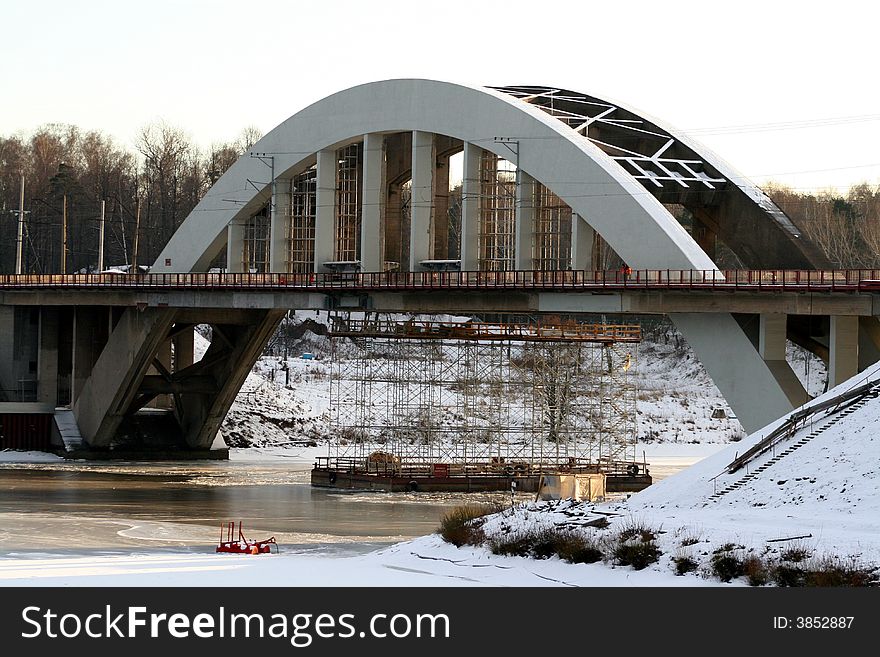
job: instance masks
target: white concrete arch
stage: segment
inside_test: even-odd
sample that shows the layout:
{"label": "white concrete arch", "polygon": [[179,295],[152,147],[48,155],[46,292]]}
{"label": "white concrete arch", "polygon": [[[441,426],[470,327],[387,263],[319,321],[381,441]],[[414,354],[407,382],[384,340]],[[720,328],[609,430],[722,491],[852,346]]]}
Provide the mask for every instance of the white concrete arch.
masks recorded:
{"label": "white concrete arch", "polygon": [[[518,140],[518,166],[548,187],[582,217],[634,268],[714,269],[715,265],[659,202],[599,148],[540,110],[498,91],[427,80],[392,80],[361,85],[330,96],[291,116],[252,147],[252,152],[273,156],[275,176],[290,174],[321,150],[361,138],[364,134],[415,130],[452,136],[510,159],[511,151],[495,139],[500,137]],[[225,242],[225,228],[231,221],[253,210],[255,199],[267,197],[271,170],[262,160],[244,155],[218,180],[177,231],[156,260],[154,273],[203,271]],[[263,197],[249,181],[262,185]]]}
{"label": "white concrete arch", "polygon": [[[611,158],[591,142],[541,110],[499,91],[428,80],[406,79],[370,83],[339,92],[305,108],[285,121],[254,145],[252,153],[269,155],[271,161],[243,155],[214,185],[173,236],[153,266],[153,273],[204,271],[226,242],[228,224],[251,213],[268,198],[272,172],[276,177],[293,174],[314,162],[315,153],[373,134],[415,131],[451,136],[511,160],[511,152],[498,138],[517,141],[518,166],[552,191],[589,223],[632,268],[715,270],[715,264],[661,204]],[[756,429],[783,415],[804,400],[802,389],[785,363],[768,363],[761,357],[730,314],[672,315],[678,326],[747,430]]]}

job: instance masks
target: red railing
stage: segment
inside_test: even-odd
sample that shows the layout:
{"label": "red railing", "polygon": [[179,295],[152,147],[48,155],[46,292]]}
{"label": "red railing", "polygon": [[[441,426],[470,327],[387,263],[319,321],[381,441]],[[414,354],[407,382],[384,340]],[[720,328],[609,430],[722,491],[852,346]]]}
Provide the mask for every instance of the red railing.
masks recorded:
{"label": "red railing", "polygon": [[350,291],[382,291],[498,289],[550,291],[630,290],[647,289],[758,291],[880,292],[880,270],[638,270],[625,275],[620,271],[570,271],[408,272],[324,273],[310,274],[252,273],[91,274],[0,275],[0,290],[52,288],[174,289],[304,290],[317,292]]}

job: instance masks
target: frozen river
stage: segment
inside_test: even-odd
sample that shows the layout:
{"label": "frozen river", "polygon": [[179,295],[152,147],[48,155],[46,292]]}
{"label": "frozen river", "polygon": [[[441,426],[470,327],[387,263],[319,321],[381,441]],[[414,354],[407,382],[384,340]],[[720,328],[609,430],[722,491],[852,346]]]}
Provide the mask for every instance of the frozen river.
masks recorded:
{"label": "frozen river", "polygon": [[[251,454],[233,454],[231,461],[142,463],[49,461],[40,463],[8,462],[16,457],[7,453],[0,465],[0,554],[53,553],[92,551],[125,552],[164,549],[202,552],[213,549],[219,539],[221,522],[241,520],[248,539],[262,539],[274,535],[285,552],[317,552],[343,555],[362,553],[380,546],[435,532],[445,511],[466,501],[495,501],[510,504],[510,494],[476,494],[347,492],[312,488],[309,483],[310,459],[277,457],[252,460]],[[647,454],[655,481],[670,475],[722,446],[662,445]],[[520,500],[531,499],[532,495],[522,494]]]}

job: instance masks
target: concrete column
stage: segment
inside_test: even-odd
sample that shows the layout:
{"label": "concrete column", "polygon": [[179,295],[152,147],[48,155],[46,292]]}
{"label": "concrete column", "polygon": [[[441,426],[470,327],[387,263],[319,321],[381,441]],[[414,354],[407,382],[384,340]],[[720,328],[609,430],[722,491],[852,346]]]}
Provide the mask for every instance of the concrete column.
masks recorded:
{"label": "concrete column", "polygon": [[137,393],[138,384],[142,379],[152,358],[165,338],[174,320],[176,310],[165,308],[147,308],[142,311],[129,306],[124,312],[93,368],[94,375],[88,378],[80,394],[74,400],[72,406],[82,437],[92,446],[108,446]]}
{"label": "concrete column", "polygon": [[461,242],[460,247],[461,271],[479,271],[479,240],[480,218],[480,168],[481,148],[466,141],[464,145],[462,190]]}
{"label": "concrete column", "polygon": [[829,389],[845,381],[858,373],[858,316],[830,316],[829,352],[829,365],[828,369],[829,379]]}
{"label": "concrete column", "polygon": [[364,136],[362,187],[361,233],[361,270],[365,272],[381,272],[384,268],[383,241],[384,233],[384,205],[385,171],[384,138],[382,134],[372,133]]}
{"label": "concrete column", "polygon": [[684,336],[747,432],[754,432],[794,409],[794,405],[767,364],[760,356],[752,343],[731,315],[724,313],[673,313],[668,315]]}
{"label": "concrete column", "polygon": [[[155,358],[167,372],[171,372],[172,349],[171,340],[167,340],[161,343],[155,356]],[[155,408],[171,408],[171,396],[162,394],[156,396],[148,406]],[[147,374],[159,374],[158,368],[149,368]]]}
{"label": "concrete column", "polygon": [[514,268],[518,270],[531,270],[533,266],[533,254],[535,203],[535,179],[521,169],[516,171],[515,228],[515,253]]}
{"label": "concrete column", "polygon": [[194,363],[194,328],[189,328],[177,334],[173,339],[174,353],[174,371],[178,372],[188,367]]}
{"label": "concrete column", "polygon": [[435,159],[433,133],[414,131],[412,145],[412,186],[410,240],[410,271],[421,271],[420,261],[432,258],[431,228],[433,211],[433,195],[434,163]]}
{"label": "concrete column", "polygon": [[766,313],[760,315],[759,320],[758,351],[773,376],[794,407],[800,406],[809,400],[809,396],[786,359],[787,315],[779,313]]}
{"label": "concrete column", "polygon": [[593,270],[593,247],[595,239],[595,230],[579,215],[573,212],[571,222],[572,231],[571,242],[571,265],[573,270]]}
{"label": "concrete column", "polygon": [[449,156],[437,160],[434,172],[434,199],[432,231],[433,257],[439,259],[447,259],[449,255],[449,161]]}
{"label": "concrete column", "polygon": [[880,320],[876,317],[861,316],[859,319],[859,372],[863,371],[880,360]]}
{"label": "concrete column", "polygon": [[289,235],[291,192],[291,180],[277,180],[273,188],[273,196],[271,207],[269,245],[269,271],[277,273],[287,273],[289,269]]}
{"label": "concrete column", "polygon": [[314,252],[316,272],[328,271],[322,263],[335,260],[334,237],[336,206],[336,181],[338,164],[336,150],[325,150],[317,152],[316,193],[316,215]]}
{"label": "concrete column", "polygon": [[760,314],[759,327],[759,352],[764,361],[785,360],[786,354],[786,337],[787,315],[779,313]]}
{"label": "concrete column", "polygon": [[244,226],[238,223],[234,222],[227,225],[227,271],[230,273],[243,273],[246,269],[243,261],[244,255]]}
{"label": "concrete column", "polygon": [[58,373],[58,358],[59,318],[57,308],[42,306],[40,312],[38,366],[38,401],[53,408],[57,407]]}

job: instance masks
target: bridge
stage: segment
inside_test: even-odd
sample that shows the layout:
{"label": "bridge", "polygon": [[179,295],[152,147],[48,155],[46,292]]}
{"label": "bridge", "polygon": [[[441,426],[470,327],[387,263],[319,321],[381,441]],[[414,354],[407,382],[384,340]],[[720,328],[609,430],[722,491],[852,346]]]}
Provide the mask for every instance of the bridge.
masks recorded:
{"label": "bridge", "polygon": [[[756,430],[809,398],[784,358],[787,337],[827,360],[832,386],[880,358],[878,271],[833,271],[822,254],[772,201],[715,155],[673,129],[633,109],[584,94],[545,87],[476,88],[427,80],[390,80],[347,89],[300,111],[269,133],[219,179],[178,229],[146,275],[0,276],[0,383],[5,395],[0,412],[68,409],[65,419],[93,449],[109,448],[126,436],[170,435],[196,451],[210,447],[240,385],[288,308],[419,312],[514,313],[660,313],[668,315],[685,337],[747,430]],[[210,324],[213,338],[206,357],[193,363],[192,332],[195,324]],[[461,223],[450,223],[450,179],[461,166]],[[722,272],[714,263],[716,247],[723,243],[748,269]],[[630,276],[600,270],[603,245],[632,268]],[[670,204],[686,208],[695,219],[690,235],[669,212]]]}

